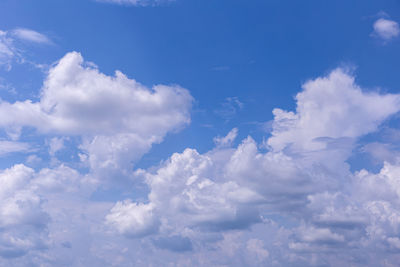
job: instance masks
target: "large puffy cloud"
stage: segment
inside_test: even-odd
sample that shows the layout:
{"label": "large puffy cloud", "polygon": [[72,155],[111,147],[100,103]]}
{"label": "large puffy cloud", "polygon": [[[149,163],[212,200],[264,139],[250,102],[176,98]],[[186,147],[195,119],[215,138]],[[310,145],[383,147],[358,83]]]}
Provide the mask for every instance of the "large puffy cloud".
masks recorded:
{"label": "large puffy cloud", "polygon": [[4,127],[13,126],[29,126],[37,128],[41,132],[53,132],[63,134],[92,135],[112,135],[118,133],[131,133],[141,137],[157,140],[170,131],[190,122],[189,111],[192,99],[187,91],[177,86],[169,86],[157,85],[151,90],[147,88],[117,71],[115,77],[110,77],[99,72],[97,68],[89,66],[84,66],[83,58],[79,53],[73,52],[64,56],[50,71],[42,89],[40,102],[25,101],[12,103],[2,102],[0,106],[1,110],[0,124]]}
{"label": "large puffy cloud", "polygon": [[303,91],[297,94],[296,99],[297,106],[296,113],[286,111],[279,109],[274,109],[274,117],[272,136],[267,143],[275,150],[281,150],[291,145],[293,149],[304,149],[309,150],[321,148],[321,138],[356,138],[376,130],[379,124],[389,116],[399,111],[400,101],[399,95],[380,95],[375,92],[363,92],[359,86],[355,84],[354,78],[341,69],[336,69],[327,76],[307,82],[303,85]]}
{"label": "large puffy cloud", "polygon": [[82,137],[83,142],[80,148],[89,155],[87,160],[94,172],[100,175],[109,176],[125,175],[130,169],[131,163],[138,159],[151,148],[152,144],[161,142],[164,136],[169,132],[178,130],[190,122],[190,113],[192,98],[188,91],[178,86],[157,85],[150,89],[131,79],[117,71],[113,77],[100,73],[98,69],[91,64],[86,64],[79,53],[73,52],[64,56],[49,72],[42,89],[39,103],[28,100],[21,102],[9,103],[4,101],[0,103],[0,125],[11,132],[16,132],[23,127],[35,127],[39,132],[63,135],[77,135]]}
{"label": "large puffy cloud", "polygon": [[[156,170],[140,170],[135,174],[144,176],[151,191],[145,204],[130,201],[118,202],[107,217],[107,222],[126,237],[138,237],[128,233],[140,230],[141,239],[145,232],[154,241],[173,239],[185,240],[187,249],[197,249],[225,239],[227,231],[256,228],[261,225],[258,235],[263,237],[263,241],[257,241],[252,237],[240,241],[246,243],[249,254],[256,254],[261,262],[273,265],[297,264],[301,266],[318,265],[336,265],[350,262],[355,265],[378,265],[394,263],[397,258],[390,253],[398,250],[400,242],[398,237],[399,221],[398,165],[386,163],[380,173],[376,174],[363,170],[353,174],[347,161],[358,138],[379,129],[379,125],[400,110],[400,96],[364,91],[354,83],[354,77],[338,68],[325,77],[315,79],[304,84],[303,89],[296,97],[297,104],[296,113],[275,109],[272,135],[267,141],[269,148],[267,152],[261,152],[253,138],[247,137],[236,149],[219,145],[214,149],[202,155],[192,148],[173,155]],[[236,135],[234,130],[226,136],[215,140],[232,140]],[[261,233],[275,229],[272,240]],[[221,234],[211,242],[209,234]],[[342,252],[343,260],[333,257]],[[199,258],[192,258],[192,263],[198,262]],[[240,264],[247,264],[242,257]],[[147,220],[149,228],[143,225]]]}

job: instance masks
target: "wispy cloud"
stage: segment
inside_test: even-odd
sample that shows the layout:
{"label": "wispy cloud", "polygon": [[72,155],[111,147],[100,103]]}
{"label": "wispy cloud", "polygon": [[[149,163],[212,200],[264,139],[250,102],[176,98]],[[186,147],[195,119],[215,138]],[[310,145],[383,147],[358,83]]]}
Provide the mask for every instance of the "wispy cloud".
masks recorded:
{"label": "wispy cloud", "polygon": [[51,44],[52,42],[47,36],[43,34],[30,29],[22,28],[17,28],[11,32],[12,35],[17,38],[25,41],[42,44]]}
{"label": "wispy cloud", "polygon": [[42,45],[46,45],[54,43],[47,37],[43,34],[30,29],[22,28],[18,28],[10,31],[4,31],[0,30],[0,66],[5,66],[6,70],[11,70],[13,62],[17,61],[23,63],[29,63],[37,67],[41,67],[41,65],[37,64],[25,59],[21,50],[18,46],[18,41],[26,43],[34,43]]}
{"label": "wispy cloud", "polygon": [[244,105],[238,98],[239,97],[227,97],[220,105],[220,107],[214,110],[214,113],[222,118],[227,121],[231,120],[237,113],[238,111],[242,109]]}

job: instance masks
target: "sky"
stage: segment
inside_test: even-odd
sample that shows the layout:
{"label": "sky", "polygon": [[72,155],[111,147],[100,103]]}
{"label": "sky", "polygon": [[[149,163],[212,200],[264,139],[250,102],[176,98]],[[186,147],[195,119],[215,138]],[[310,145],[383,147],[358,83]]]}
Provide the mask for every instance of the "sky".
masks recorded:
{"label": "sky", "polygon": [[375,1],[201,0],[1,0],[0,5],[0,266],[397,266],[400,261],[400,28],[400,2],[396,0]]}

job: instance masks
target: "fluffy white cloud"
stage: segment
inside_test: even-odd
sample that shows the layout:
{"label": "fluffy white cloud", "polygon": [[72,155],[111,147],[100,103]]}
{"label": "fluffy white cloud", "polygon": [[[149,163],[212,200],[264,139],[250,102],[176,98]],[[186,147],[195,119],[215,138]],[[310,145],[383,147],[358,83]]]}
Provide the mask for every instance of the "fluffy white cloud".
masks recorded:
{"label": "fluffy white cloud", "polygon": [[118,70],[113,77],[102,74],[97,68],[85,64],[82,57],[79,53],[73,52],[64,56],[49,72],[42,89],[40,102],[27,101],[10,103],[4,101],[0,103],[0,125],[6,129],[18,129],[28,126],[36,128],[40,132],[82,136],[84,141],[80,148],[88,154],[88,161],[93,170],[99,174],[114,176],[114,172],[122,173],[130,170],[131,163],[138,159],[151,148],[152,144],[161,142],[168,132],[179,130],[190,122],[190,111],[193,99],[188,91],[178,86],[157,85],[150,89],[133,80],[129,79]]}
{"label": "fluffy white cloud", "polygon": [[106,216],[107,223],[108,223],[116,227],[120,233],[130,237],[139,237],[147,235],[153,233],[157,230],[157,222],[155,217],[153,213],[154,208],[152,204],[139,204],[133,203],[129,201],[123,202],[118,202],[112,209],[110,214]]}
{"label": "fluffy white cloud", "polygon": [[336,69],[327,76],[307,82],[303,85],[303,91],[296,95],[297,104],[296,113],[292,112],[284,111],[280,109],[274,109],[274,117],[272,136],[268,141],[273,150],[278,151],[290,146],[295,150],[300,149],[310,150],[319,149],[325,146],[323,138],[356,138],[365,134],[375,131],[380,123],[389,116],[399,111],[400,107],[400,97],[397,95],[380,95],[374,92],[363,92],[360,87],[355,84],[354,78],[341,69]]}
{"label": "fluffy white cloud", "polygon": [[[217,138],[217,148],[200,155],[196,150],[190,149],[174,154],[156,170],[140,170],[136,174],[144,176],[150,189],[147,204],[130,202],[118,203],[107,218],[112,218],[112,226],[121,233],[131,237],[128,233],[147,228],[142,225],[148,216],[143,213],[144,207],[151,207],[150,231],[143,231],[156,241],[175,237],[189,249],[205,246],[216,241],[207,241],[211,234],[224,233],[229,230],[248,229],[264,224],[259,233],[282,223],[272,242],[266,235],[261,241],[251,238],[246,241],[248,254],[258,257],[261,262],[311,265],[334,265],[346,262],[357,263],[378,248],[382,256],[397,248],[399,202],[397,165],[387,163],[378,175],[364,171],[353,174],[347,161],[359,137],[377,130],[380,124],[400,110],[400,95],[383,95],[373,92],[366,92],[354,83],[354,77],[339,68],[325,77],[315,79],[304,84],[303,89],[296,97],[297,104],[296,113],[275,109],[272,135],[268,140],[269,148],[268,152],[261,152],[253,139],[249,136],[236,148],[218,145],[231,143],[236,135],[235,129],[224,138]],[[384,258],[369,256],[372,265],[381,264],[384,260],[395,263],[395,257]],[[335,255],[339,251],[344,255],[342,260],[323,254]],[[348,252],[351,248],[359,250],[355,256]],[[158,228],[154,230],[154,220],[159,221]],[[248,260],[243,260],[240,264],[249,264]],[[267,224],[269,220],[277,220],[272,224]],[[252,261],[251,265],[260,264]],[[234,245],[226,241],[228,246]],[[269,245],[275,247],[271,251]]]}
{"label": "fluffy white cloud", "polygon": [[23,165],[16,165],[11,168],[0,172],[0,257],[11,258],[22,256],[32,250],[40,250],[46,247],[46,228],[49,218],[42,208],[42,201],[39,195],[32,189],[31,184],[34,174],[33,170]]}
{"label": "fluffy white cloud", "polygon": [[[216,148],[204,153],[188,148],[156,166],[146,170],[138,169],[131,175],[147,184],[148,198],[135,195],[137,191],[124,190],[125,201],[98,201],[95,196],[100,184],[94,177],[103,175],[107,176],[130,175],[130,166],[168,133],[186,125],[190,120],[189,114],[192,98],[186,90],[175,86],[159,86],[149,89],[119,73],[112,77],[102,74],[96,68],[86,65],[78,53],[70,53],[50,70],[38,102],[0,103],[0,123],[6,130],[28,126],[35,127],[39,133],[80,136],[80,147],[93,171],[83,174],[65,164],[35,171],[20,164],[0,173],[0,233],[0,265],[7,261],[3,257],[19,257],[21,266],[37,264],[79,266],[128,265],[261,266],[335,266],[339,265],[376,266],[398,262],[400,218],[400,165],[395,152],[377,174],[363,169],[353,174],[347,161],[361,136],[379,130],[379,125],[400,110],[399,95],[367,92],[355,84],[354,77],[340,69],[304,84],[303,89],[296,97],[296,112],[274,110],[273,129],[266,152],[252,137],[247,137],[236,147],[231,146],[239,131],[235,128],[225,136],[215,138]],[[62,146],[59,138],[49,142],[53,154]],[[389,145],[384,154],[391,153]]]}
{"label": "fluffy white cloud", "polygon": [[396,21],[380,18],[373,24],[373,35],[380,38],[385,41],[388,41],[396,37],[400,34],[400,30],[399,25]]}

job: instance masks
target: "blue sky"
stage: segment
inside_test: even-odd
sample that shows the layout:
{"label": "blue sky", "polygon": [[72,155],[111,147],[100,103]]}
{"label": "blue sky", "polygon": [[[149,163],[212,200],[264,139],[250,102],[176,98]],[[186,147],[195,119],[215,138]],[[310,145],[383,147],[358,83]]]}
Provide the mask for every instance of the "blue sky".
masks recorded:
{"label": "blue sky", "polygon": [[400,163],[399,158],[400,64],[400,5],[398,1],[360,1],[197,0],[115,0],[27,1],[2,0],[0,7],[0,265],[11,266],[394,266],[400,261]]}

